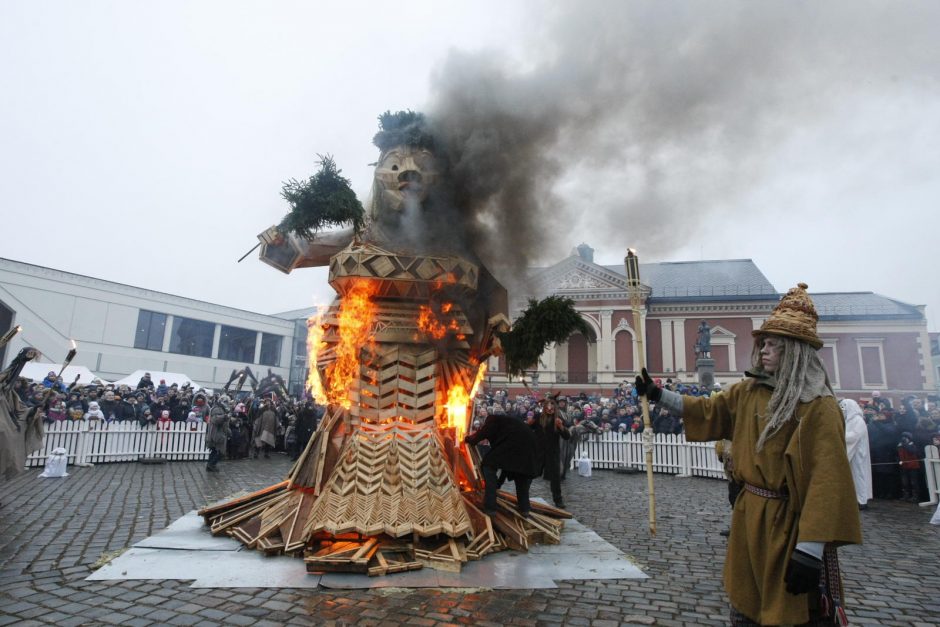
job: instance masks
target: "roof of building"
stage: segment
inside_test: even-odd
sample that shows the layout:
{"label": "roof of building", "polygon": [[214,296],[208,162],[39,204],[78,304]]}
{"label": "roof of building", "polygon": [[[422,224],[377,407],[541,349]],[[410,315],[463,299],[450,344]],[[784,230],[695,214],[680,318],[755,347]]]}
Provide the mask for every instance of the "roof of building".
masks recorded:
{"label": "roof of building", "polygon": [[289,320],[306,319],[318,312],[318,307],[312,306],[308,307],[271,314],[272,316]]}
{"label": "roof of building", "polygon": [[[652,289],[651,299],[701,300],[728,299],[775,299],[779,297],[778,292],[751,259],[732,259],[728,260],[716,260],[646,263],[640,264],[641,281]],[[625,275],[624,265],[603,266],[621,275]]]}
{"label": "roof of building", "polygon": [[831,292],[827,293],[810,293],[821,320],[846,320],[887,318],[894,319],[924,319],[924,313],[919,307],[871,292]]}

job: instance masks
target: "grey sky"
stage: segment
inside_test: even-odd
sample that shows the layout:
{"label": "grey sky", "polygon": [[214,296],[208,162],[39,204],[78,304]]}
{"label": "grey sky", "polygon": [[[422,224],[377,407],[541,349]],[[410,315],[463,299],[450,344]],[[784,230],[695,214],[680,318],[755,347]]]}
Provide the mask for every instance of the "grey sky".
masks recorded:
{"label": "grey sky", "polygon": [[493,121],[495,147],[510,158],[487,167],[506,173],[500,188],[517,192],[519,178],[531,172],[513,207],[523,218],[494,210],[493,248],[524,250],[523,261],[548,264],[583,241],[595,246],[600,263],[619,263],[628,245],[638,248],[644,261],[751,257],[780,291],[805,280],[813,291],[870,290],[914,304],[927,304],[930,330],[940,330],[940,291],[932,274],[940,262],[937,240],[940,157],[940,5],[933,3],[671,2],[381,3],[245,2],[18,2],[0,1],[0,138],[0,218],[27,228],[21,233],[6,229],[0,256],[205,300],[269,313],[324,302],[333,295],[322,270],[301,270],[285,277],[253,257],[234,263],[288,209],[280,197],[281,182],[315,172],[317,153],[331,153],[364,201],[377,151],[371,144],[379,112],[407,108],[427,111],[455,130]]}

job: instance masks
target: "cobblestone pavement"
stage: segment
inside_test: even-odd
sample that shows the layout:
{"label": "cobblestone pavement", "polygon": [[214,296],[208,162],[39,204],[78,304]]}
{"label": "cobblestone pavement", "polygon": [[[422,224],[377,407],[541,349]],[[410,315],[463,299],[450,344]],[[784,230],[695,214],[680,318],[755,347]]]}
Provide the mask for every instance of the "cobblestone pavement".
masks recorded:
{"label": "cobblestone pavement", "polygon": [[[652,539],[647,532],[646,475],[595,471],[593,478],[569,477],[564,486],[568,507],[580,521],[635,559],[650,579],[560,582],[558,589],[513,591],[401,589],[342,591],[291,589],[191,589],[185,581],[85,582],[93,564],[104,554],[122,549],[159,531],[189,511],[239,491],[258,489],[283,479],[290,465],[283,455],[267,460],[223,461],[220,474],[206,475],[203,462],[174,462],[163,465],[113,464],[71,469],[68,479],[38,479],[35,469],[0,487],[0,625],[53,623],[59,625],[276,625],[280,624],[445,625],[726,625],[727,603],[719,582],[726,540],[718,534],[730,521],[724,481],[656,476],[658,535]],[[866,545],[841,549],[850,621],[859,625],[940,625],[940,528],[927,524],[932,512],[907,503],[876,501],[862,516]],[[548,496],[547,484],[538,480],[533,487],[534,496]]]}

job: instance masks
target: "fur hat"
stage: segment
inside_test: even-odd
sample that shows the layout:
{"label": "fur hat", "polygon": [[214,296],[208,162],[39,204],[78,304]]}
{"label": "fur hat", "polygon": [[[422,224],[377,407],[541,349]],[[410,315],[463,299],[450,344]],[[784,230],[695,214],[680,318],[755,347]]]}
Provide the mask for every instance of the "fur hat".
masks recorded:
{"label": "fur hat", "polygon": [[816,332],[818,317],[814,304],[807,292],[808,285],[800,282],[797,287],[791,288],[774,309],[770,316],[762,325],[760,329],[752,332],[755,337],[766,335],[773,335],[793,338],[807,343],[817,350],[821,348],[823,344]]}

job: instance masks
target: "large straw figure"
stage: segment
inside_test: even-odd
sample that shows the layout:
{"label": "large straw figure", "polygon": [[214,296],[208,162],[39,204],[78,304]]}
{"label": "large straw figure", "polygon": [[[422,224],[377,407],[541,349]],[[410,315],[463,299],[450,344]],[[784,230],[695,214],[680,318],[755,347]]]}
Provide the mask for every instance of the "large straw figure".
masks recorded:
{"label": "large straw figure", "polygon": [[[306,183],[292,182],[284,190],[294,209],[280,226],[263,234],[262,258],[283,270],[329,263],[329,282],[339,295],[333,304],[308,322],[308,345],[311,364],[309,390],[328,410],[285,482],[256,494],[202,511],[215,532],[228,532],[256,549],[305,555],[310,570],[354,570],[379,574],[426,565],[448,567],[508,546],[525,549],[532,540],[558,542],[564,511],[539,505],[527,519],[509,497],[501,497],[491,517],[482,512],[483,483],[474,451],[463,443],[473,391],[482,379],[486,360],[502,347],[498,338],[509,328],[506,293],[465,244],[458,210],[438,186],[440,166],[422,115],[411,112],[384,113],[375,143],[381,150],[368,212],[361,213],[331,161]],[[524,358],[528,366],[555,336],[540,335],[506,343],[538,350]],[[547,306],[557,321],[569,306],[554,299]],[[318,228],[346,220],[353,227],[321,234]]]}

